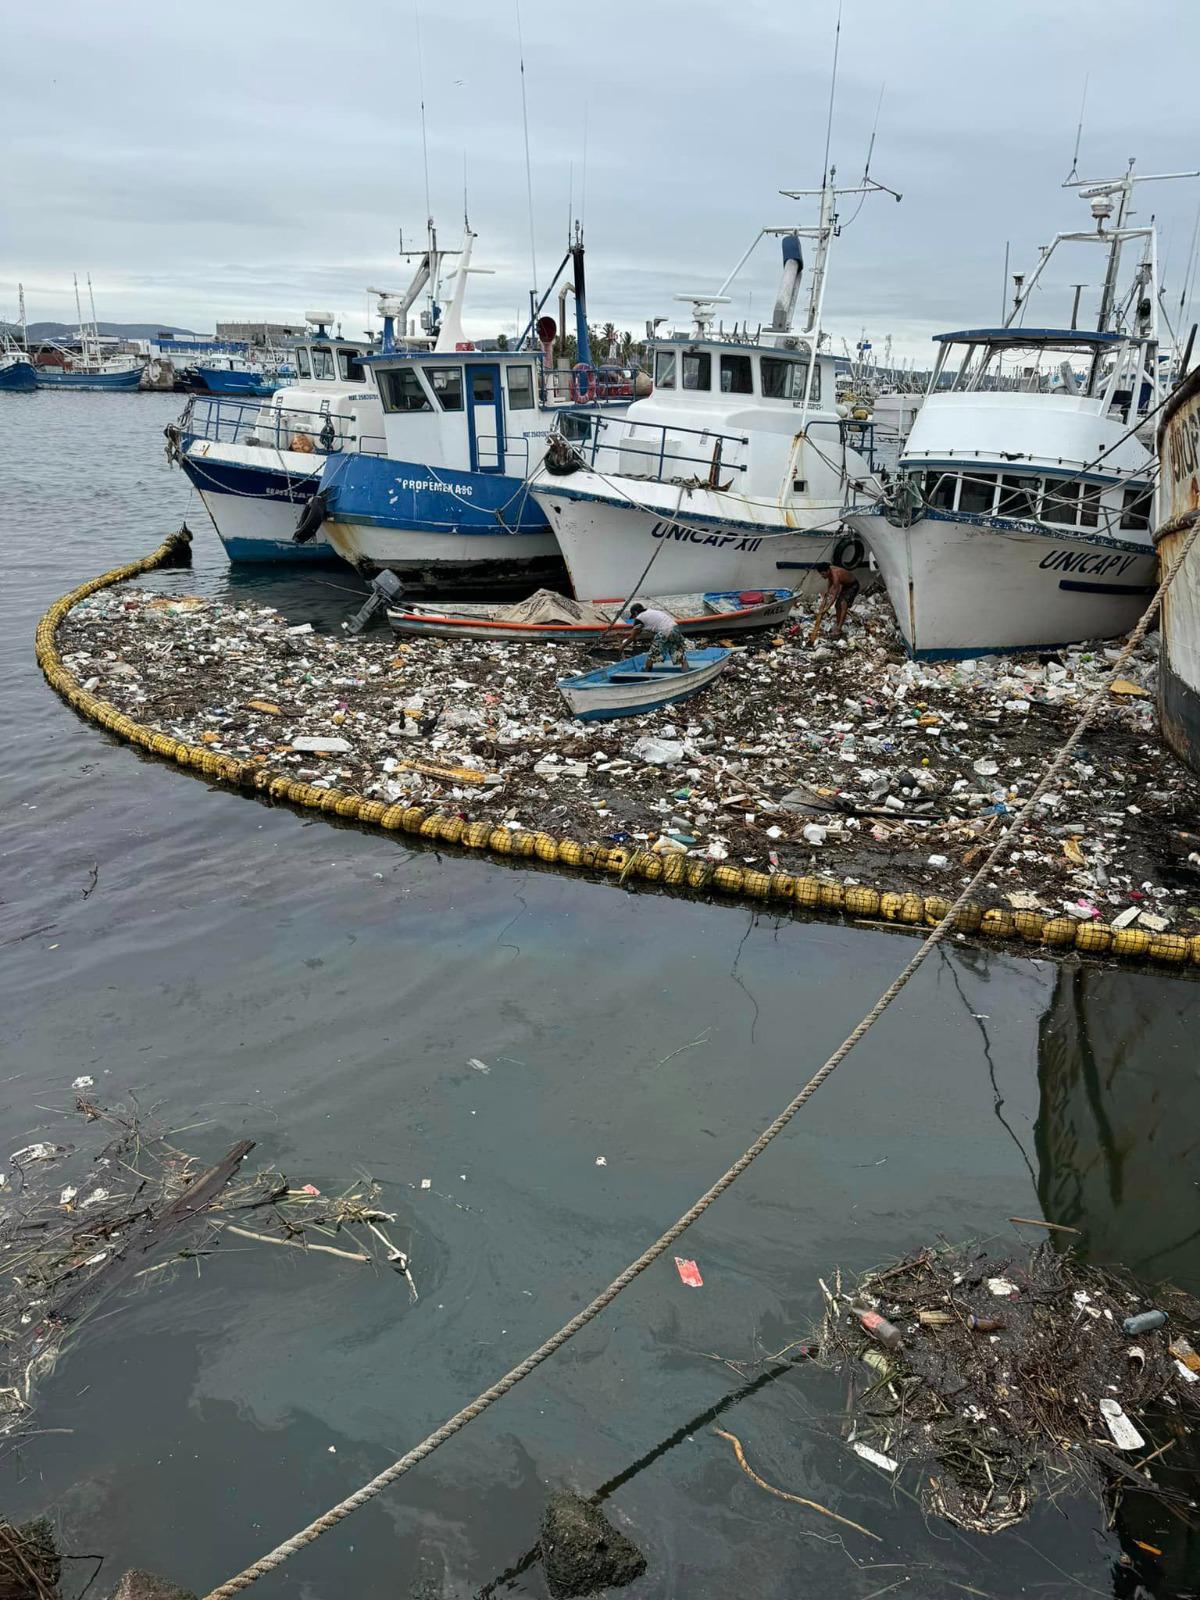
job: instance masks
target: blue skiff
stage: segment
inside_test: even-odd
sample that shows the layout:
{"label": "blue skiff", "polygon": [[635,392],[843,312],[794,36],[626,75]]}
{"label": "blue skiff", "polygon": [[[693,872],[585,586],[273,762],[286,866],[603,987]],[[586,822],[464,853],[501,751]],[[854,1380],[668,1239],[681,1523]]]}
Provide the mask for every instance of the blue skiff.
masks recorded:
{"label": "blue skiff", "polygon": [[647,713],[687,699],[706,687],[724,670],[731,656],[730,649],[714,647],[686,652],[687,669],[672,663],[657,662],[648,669],[646,651],[585,674],[558,680],[557,686],[573,715],[583,721],[610,719]]}

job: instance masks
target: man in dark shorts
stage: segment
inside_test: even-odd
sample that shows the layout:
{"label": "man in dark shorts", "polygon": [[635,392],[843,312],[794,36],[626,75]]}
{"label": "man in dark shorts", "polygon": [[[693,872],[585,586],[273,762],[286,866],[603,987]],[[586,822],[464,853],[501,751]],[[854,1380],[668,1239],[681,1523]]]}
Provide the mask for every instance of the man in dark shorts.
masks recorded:
{"label": "man in dark shorts", "polygon": [[843,637],[844,627],[849,611],[860,591],[859,581],[850,569],[829,563],[819,563],[814,570],[826,580],[825,605],[833,604],[835,608],[835,624],[833,639]]}

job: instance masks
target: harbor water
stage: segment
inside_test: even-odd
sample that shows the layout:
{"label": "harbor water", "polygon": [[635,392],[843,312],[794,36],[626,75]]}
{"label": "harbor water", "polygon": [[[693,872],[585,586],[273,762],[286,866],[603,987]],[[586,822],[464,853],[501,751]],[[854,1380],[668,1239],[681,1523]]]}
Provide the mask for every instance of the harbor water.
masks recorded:
{"label": "harbor water", "polygon": [[[858,1020],[914,948],[907,936],[806,922],[433,852],[221,791],[117,744],[59,703],[34,666],[33,629],[45,605],[78,582],[152,548],[185,517],[196,534],[192,572],[150,575],[148,585],[279,606],[294,620],[336,626],[361,588],[349,572],[232,573],[199,504],[161,451],[175,396],[45,392],[0,398],[0,663],[0,934],[5,990],[0,1073],[0,1157],[58,1127],[82,1073],[102,1103],[136,1105],[207,1161],[243,1137],[259,1142],[252,1158],[330,1193],[367,1175],[381,1184],[420,1297],[377,1268],[227,1239],[209,1256],[142,1280],[102,1307],[39,1390],[28,1433],[0,1457],[0,1511],[13,1520],[48,1512],[68,1552],[104,1554],[99,1594],[129,1565],[156,1569],[203,1594],[404,1452],[575,1312],[729,1164]],[[1042,1501],[1023,1525],[988,1540],[923,1517],[908,1475],[896,1484],[850,1452],[843,1437],[844,1382],[802,1362],[777,1376],[768,1356],[811,1332],[822,1311],[817,1275],[861,1270],[942,1238],[979,1237],[999,1257],[1017,1246],[1014,1214],[1076,1227],[1085,1257],[1200,1290],[1194,1177],[1200,1113],[1191,984],[1158,974],[1064,966],[961,945],[939,952],[791,1127],[680,1243],[704,1282],[689,1288],[668,1255],[554,1359],[438,1454],[255,1589],[264,1596],[374,1600],[546,1593],[539,1567],[523,1564],[549,1491],[614,1486],[604,1508],[648,1556],[633,1596],[952,1595],[1121,1595],[1174,1593],[1196,1575],[1187,1529],[1162,1507],[1127,1498],[1113,1525],[1091,1500]],[[717,1417],[764,1480],[864,1524],[879,1543],[768,1494],[742,1472],[710,1411],[751,1387]]]}

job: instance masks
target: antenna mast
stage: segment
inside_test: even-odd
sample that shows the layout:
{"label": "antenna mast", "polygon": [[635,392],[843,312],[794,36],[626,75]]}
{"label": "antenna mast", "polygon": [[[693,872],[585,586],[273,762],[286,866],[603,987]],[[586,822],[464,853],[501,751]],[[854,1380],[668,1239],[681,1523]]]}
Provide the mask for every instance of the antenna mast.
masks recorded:
{"label": "antenna mast", "polygon": [[[530,296],[531,313],[537,301],[537,269],[528,120],[526,82],[520,7],[520,0],[515,0],[518,41],[527,189],[527,202],[530,238],[532,281]],[[534,319],[531,315],[531,324]]]}
{"label": "antenna mast", "polygon": [[835,100],[842,14],[842,0],[839,0],[838,16],[835,31],[835,43],[832,68],[826,135],[822,174],[822,184],[826,183],[828,178],[831,141],[832,122]]}
{"label": "antenna mast", "polygon": [[417,49],[420,116],[424,172],[424,180],[427,220],[427,227],[432,230],[432,212],[430,190],[425,95],[423,72],[423,53],[421,37],[420,10],[414,0],[414,13]]}
{"label": "antenna mast", "polygon": [[1088,86],[1088,75],[1085,74],[1082,94],[1077,132],[1071,168],[1066,181],[1068,184],[1077,177],[1077,170],[1081,141]]}

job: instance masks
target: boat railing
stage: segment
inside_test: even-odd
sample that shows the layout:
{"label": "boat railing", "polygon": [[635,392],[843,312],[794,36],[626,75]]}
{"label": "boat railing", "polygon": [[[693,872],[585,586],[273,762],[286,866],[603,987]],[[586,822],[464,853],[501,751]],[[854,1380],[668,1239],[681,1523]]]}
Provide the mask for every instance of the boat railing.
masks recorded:
{"label": "boat railing", "polygon": [[179,423],[180,435],[187,441],[196,440],[251,445],[325,455],[351,451],[376,454],[385,454],[386,442],[378,438],[379,449],[363,450],[367,438],[375,442],[375,436],[358,436],[353,430],[353,419],[325,410],[310,410],[273,405],[262,398],[247,398],[195,395],[189,399]]}
{"label": "boat railing", "polygon": [[634,379],[628,372],[616,365],[589,366],[585,364],[578,364],[572,369],[551,369],[543,372],[544,404],[551,405],[603,404],[617,402],[627,403],[635,397]]}
{"label": "boat railing", "polygon": [[[907,527],[931,511],[985,526],[1020,522],[1066,536],[1075,533],[1125,542],[1140,542],[1137,535],[1149,532],[1154,488],[1145,475],[1120,474],[1103,479],[1068,472],[1053,474],[1036,465],[1005,464],[1008,470],[971,471],[943,462],[923,467],[919,462],[907,461],[897,477],[885,482],[882,495],[865,485],[850,484],[849,507],[861,509],[864,503],[878,502],[890,522]],[[1119,489],[1122,497],[1116,504],[1105,496]]]}
{"label": "boat railing", "polygon": [[[699,481],[711,488],[724,487],[720,481],[726,474],[746,472],[747,463],[729,457],[750,444],[748,436],[722,433],[718,430],[629,420],[588,412],[591,423],[590,438],[571,441],[573,450],[595,470],[657,482]],[[605,438],[606,429],[620,427],[619,436]]]}
{"label": "boat railing", "polygon": [[843,472],[847,471],[844,452],[848,447],[865,459],[871,472],[877,471],[874,421],[870,419],[814,418],[805,423],[803,434],[823,455],[831,447],[842,453],[841,459],[833,463]]}

